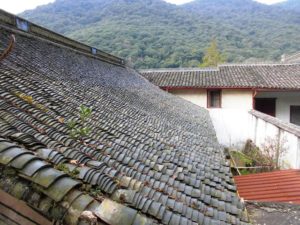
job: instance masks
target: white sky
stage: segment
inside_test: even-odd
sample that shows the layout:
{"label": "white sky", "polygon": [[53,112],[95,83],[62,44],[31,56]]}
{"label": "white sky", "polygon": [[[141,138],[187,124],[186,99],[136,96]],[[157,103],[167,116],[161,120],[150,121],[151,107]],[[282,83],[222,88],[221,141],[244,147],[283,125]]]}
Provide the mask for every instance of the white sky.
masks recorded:
{"label": "white sky", "polygon": [[[16,14],[24,11],[28,9],[32,9],[40,5],[46,4],[48,3],[56,1],[54,0],[0,0],[0,8],[6,11]],[[193,0],[165,0],[165,1],[176,4],[181,4],[186,3],[191,1]],[[256,1],[268,4],[270,4],[285,1],[283,0],[256,0]]]}

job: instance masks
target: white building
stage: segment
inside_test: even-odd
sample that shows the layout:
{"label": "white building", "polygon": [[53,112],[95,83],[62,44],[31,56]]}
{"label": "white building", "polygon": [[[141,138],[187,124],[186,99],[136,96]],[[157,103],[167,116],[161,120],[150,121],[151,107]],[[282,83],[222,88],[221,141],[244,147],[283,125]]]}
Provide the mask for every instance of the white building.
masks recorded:
{"label": "white building", "polygon": [[216,68],[203,69],[199,68],[193,69],[167,69],[145,70],[141,71],[142,75],[156,85],[168,92],[183,98],[195,104],[208,109],[215,127],[219,141],[227,147],[242,148],[247,140],[251,139],[259,146],[264,145],[267,139],[274,139],[278,137],[287,140],[286,144],[289,150],[282,161],[285,162],[286,167],[300,168],[300,64],[266,64],[244,65],[223,65]]}

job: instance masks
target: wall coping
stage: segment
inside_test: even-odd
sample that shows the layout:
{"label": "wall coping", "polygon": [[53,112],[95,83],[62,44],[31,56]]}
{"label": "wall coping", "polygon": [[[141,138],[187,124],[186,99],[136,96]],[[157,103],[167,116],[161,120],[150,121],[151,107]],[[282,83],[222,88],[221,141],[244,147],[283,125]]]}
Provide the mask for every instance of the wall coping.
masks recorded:
{"label": "wall coping", "polygon": [[249,111],[250,114],[269,123],[270,123],[279,128],[293,134],[298,137],[300,137],[300,126],[295,125],[291,123],[285,122],[279,119],[268,115],[255,110],[253,110]]}

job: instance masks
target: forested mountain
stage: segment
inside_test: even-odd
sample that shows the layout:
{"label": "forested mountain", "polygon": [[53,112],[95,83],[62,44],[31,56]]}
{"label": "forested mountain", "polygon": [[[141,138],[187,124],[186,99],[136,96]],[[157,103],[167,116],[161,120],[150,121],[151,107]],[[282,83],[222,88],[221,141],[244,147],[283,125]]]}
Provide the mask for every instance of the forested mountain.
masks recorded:
{"label": "forested mountain", "polygon": [[259,60],[278,60],[283,53],[292,53],[300,50],[300,17],[299,13],[278,5],[267,6],[250,0],[199,0],[183,5],[178,6],[167,3],[161,0],[57,0],[54,3],[39,7],[37,9],[24,12],[20,15],[34,22],[75,39],[116,55],[125,58],[137,68],[174,67],[185,67],[198,66],[202,59],[204,50],[208,46],[212,39],[216,39],[222,52],[225,53],[229,62],[239,62]]}
{"label": "forested mountain", "polygon": [[276,5],[284,9],[289,10],[295,11],[299,13],[300,13],[300,0],[287,0],[289,1],[285,1],[277,4]]}

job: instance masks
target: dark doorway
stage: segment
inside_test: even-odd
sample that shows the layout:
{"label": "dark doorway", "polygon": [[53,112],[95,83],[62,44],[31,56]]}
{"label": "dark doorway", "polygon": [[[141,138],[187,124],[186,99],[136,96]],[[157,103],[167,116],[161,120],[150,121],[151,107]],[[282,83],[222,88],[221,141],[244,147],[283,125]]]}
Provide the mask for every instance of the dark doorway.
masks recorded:
{"label": "dark doorway", "polygon": [[300,126],[300,106],[290,106],[290,122],[292,123]]}
{"label": "dark doorway", "polygon": [[256,110],[269,115],[275,117],[276,113],[276,98],[256,98],[255,101],[255,110]]}

